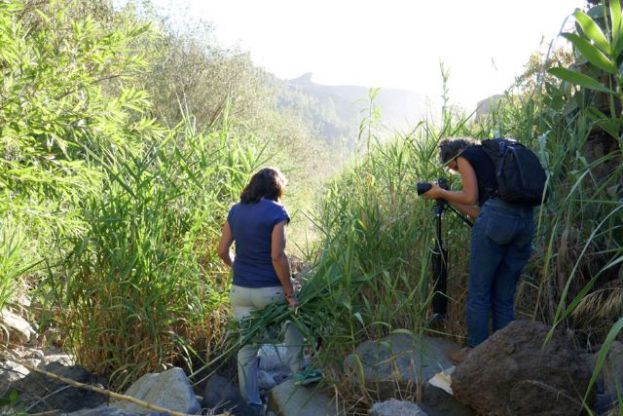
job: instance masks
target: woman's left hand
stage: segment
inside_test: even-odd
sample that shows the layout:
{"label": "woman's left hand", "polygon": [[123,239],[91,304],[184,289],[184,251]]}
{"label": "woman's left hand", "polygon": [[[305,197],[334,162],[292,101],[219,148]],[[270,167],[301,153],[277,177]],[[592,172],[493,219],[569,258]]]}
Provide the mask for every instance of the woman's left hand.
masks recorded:
{"label": "woman's left hand", "polygon": [[291,297],[286,297],[287,302],[289,307],[292,308],[296,309],[297,308],[300,306],[300,302],[298,300],[295,296],[289,296]]}
{"label": "woman's left hand", "polygon": [[434,200],[441,198],[442,196],[443,189],[435,182],[436,183],[432,183],[432,188],[421,196],[427,199],[436,199]]}

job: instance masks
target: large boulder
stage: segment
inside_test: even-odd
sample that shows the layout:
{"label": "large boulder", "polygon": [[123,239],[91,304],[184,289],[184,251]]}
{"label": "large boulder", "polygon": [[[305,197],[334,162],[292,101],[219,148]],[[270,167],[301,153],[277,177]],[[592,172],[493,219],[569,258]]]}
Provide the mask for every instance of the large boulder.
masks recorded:
{"label": "large boulder", "polygon": [[316,386],[299,386],[295,385],[293,380],[290,379],[274,388],[269,392],[268,405],[269,409],[276,414],[282,416],[336,416],[337,414],[335,401]]}
{"label": "large boulder", "polygon": [[[87,408],[94,408],[104,403],[108,399],[104,395],[88,390],[70,386],[63,382],[39,373],[32,372],[25,377],[13,383],[10,387],[18,391],[21,405],[29,409],[31,413],[55,411],[66,412],[71,412]],[[76,366],[67,367],[57,362],[52,362],[44,367],[45,371],[85,384],[105,387],[106,380],[90,373],[82,367]]]}
{"label": "large boulder", "polygon": [[[144,375],[131,386],[124,394],[146,402],[150,404],[159,406],[167,409],[189,414],[198,414],[201,409],[200,405],[194,393],[191,385],[183,370],[176,367],[160,373],[149,373]],[[139,405],[125,401],[119,400],[112,400],[110,404],[127,413],[148,413],[152,411]]]}
{"label": "large boulder", "polygon": [[355,373],[363,372],[365,380],[372,383],[395,382],[424,382],[436,374],[452,365],[446,355],[448,351],[456,346],[444,339],[431,337],[424,335],[415,336],[406,332],[396,332],[380,340],[367,341],[359,345],[354,352],[347,357],[344,364],[347,371]]}
{"label": "large boulder", "polygon": [[480,413],[490,416],[513,416],[517,415],[546,416],[560,416],[581,414],[582,408],[582,398],[587,388],[591,373],[586,363],[576,351],[571,341],[560,333],[556,333],[550,341],[545,344],[545,338],[550,328],[540,323],[531,321],[514,321],[505,328],[495,333],[486,341],[473,350],[456,369],[452,377],[452,388],[456,397],[463,402],[470,405]]}
{"label": "large boulder", "polygon": [[443,390],[427,383],[434,375],[452,366],[447,357],[448,351],[459,347],[444,339],[420,335],[415,335],[407,331],[399,330],[382,339],[374,341],[367,341],[358,346],[353,354],[346,357],[344,364],[345,370],[354,383],[365,383],[364,389],[375,392],[379,400],[385,400],[397,397],[397,390],[406,391],[418,384],[422,386],[422,402],[418,405],[430,416],[462,416],[471,415],[472,411]]}

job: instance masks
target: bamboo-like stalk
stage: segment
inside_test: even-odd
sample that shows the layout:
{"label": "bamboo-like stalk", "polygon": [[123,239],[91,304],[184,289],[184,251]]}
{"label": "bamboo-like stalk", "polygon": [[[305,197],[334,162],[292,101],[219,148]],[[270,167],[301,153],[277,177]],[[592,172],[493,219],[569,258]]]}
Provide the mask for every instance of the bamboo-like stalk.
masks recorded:
{"label": "bamboo-like stalk", "polygon": [[[98,387],[78,382],[74,380],[40,369],[22,361],[13,359],[19,364],[31,371],[62,382],[73,387],[92,391],[106,396],[110,398],[129,402],[143,407],[147,409],[159,412],[167,413],[173,416],[189,416],[189,414],[173,410],[144,401],[131,396],[117,393]],[[213,415],[216,416],[230,416],[229,412]]]}

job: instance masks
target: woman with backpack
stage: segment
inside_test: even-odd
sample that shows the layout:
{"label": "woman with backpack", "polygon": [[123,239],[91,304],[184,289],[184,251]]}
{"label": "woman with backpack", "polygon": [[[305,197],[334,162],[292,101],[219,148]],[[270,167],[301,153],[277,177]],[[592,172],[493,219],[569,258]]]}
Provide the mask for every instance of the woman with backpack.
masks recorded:
{"label": "woman with backpack", "polygon": [[489,337],[489,315],[492,315],[492,330],[496,331],[503,328],[514,319],[514,300],[518,279],[531,254],[531,244],[534,232],[533,210],[532,206],[516,203],[509,203],[498,196],[498,180],[496,176],[496,165],[482,145],[472,139],[459,138],[444,140],[440,143],[440,161],[448,168],[461,176],[462,189],[458,191],[444,190],[436,184],[422,196],[429,199],[443,199],[465,214],[476,219],[472,229],[469,266],[468,293],[466,308],[468,340],[466,348],[451,354],[450,358],[456,362],[462,361],[470,349],[478,345]]}

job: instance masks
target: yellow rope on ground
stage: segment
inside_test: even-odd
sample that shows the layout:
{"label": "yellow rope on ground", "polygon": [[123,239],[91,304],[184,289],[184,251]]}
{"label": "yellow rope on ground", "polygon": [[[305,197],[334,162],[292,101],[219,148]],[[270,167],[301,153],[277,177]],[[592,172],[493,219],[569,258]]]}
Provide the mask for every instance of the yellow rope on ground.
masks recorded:
{"label": "yellow rope on ground", "polygon": [[[22,365],[29,370],[63,382],[74,387],[93,391],[107,396],[111,398],[130,402],[141,406],[150,410],[153,410],[158,412],[167,413],[174,416],[189,416],[188,414],[168,409],[130,396],[117,393],[101,388],[81,383],[35,367],[23,362],[19,360],[13,360]],[[232,416],[229,412],[213,415],[216,416]]]}

